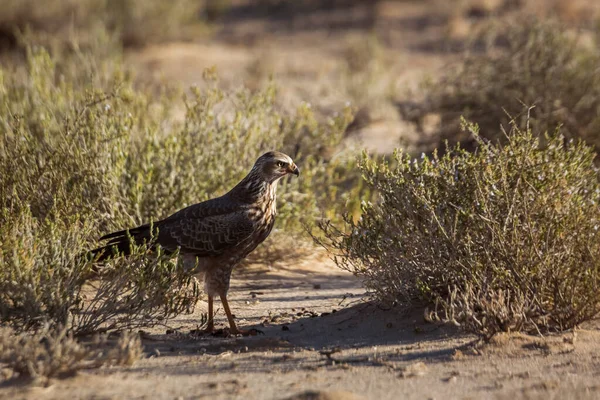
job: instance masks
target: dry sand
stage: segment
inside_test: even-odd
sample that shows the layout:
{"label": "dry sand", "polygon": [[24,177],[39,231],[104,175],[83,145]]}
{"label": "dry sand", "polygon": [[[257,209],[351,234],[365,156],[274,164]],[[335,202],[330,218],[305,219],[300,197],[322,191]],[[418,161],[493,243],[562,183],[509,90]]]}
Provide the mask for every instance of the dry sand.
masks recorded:
{"label": "dry sand", "polygon": [[[0,387],[0,397],[8,399],[282,399],[487,399],[592,399],[600,397],[600,332],[595,325],[562,336],[532,337],[521,335],[501,335],[491,345],[474,346],[474,337],[462,334],[454,328],[426,322],[421,309],[405,315],[379,308],[367,299],[359,281],[350,274],[339,271],[320,257],[267,269],[257,265],[235,274],[231,291],[232,307],[241,326],[259,328],[265,335],[228,338],[189,334],[199,321],[206,304],[200,304],[194,315],[184,315],[169,323],[178,333],[166,335],[164,327],[149,330],[144,336],[145,357],[131,367],[114,367],[80,372],[76,377],[54,382],[48,387],[34,387],[7,385]],[[227,326],[223,312],[219,309],[217,316],[218,328]]]}

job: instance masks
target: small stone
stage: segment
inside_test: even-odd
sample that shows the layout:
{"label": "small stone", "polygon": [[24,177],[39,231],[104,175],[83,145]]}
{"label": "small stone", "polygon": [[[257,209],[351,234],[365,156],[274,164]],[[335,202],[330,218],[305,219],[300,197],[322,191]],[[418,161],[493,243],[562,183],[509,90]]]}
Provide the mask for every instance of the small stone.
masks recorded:
{"label": "small stone", "polygon": [[422,376],[427,372],[428,368],[423,362],[416,362],[405,367],[400,374],[400,377],[404,378]]}
{"label": "small stone", "polygon": [[350,392],[344,391],[322,391],[310,390],[304,392],[298,393],[290,397],[286,397],[285,400],[309,400],[307,399],[316,400],[362,400],[365,398]]}
{"label": "small stone", "polygon": [[457,377],[455,376],[451,376],[449,377],[444,379],[445,382],[450,383],[456,383],[457,381]]}

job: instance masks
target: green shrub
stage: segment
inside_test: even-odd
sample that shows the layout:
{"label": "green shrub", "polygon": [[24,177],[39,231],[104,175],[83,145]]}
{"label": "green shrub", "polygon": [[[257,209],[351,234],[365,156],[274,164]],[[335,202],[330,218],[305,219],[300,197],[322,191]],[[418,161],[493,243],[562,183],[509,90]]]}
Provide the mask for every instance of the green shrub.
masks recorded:
{"label": "green shrub", "polygon": [[193,308],[198,299],[199,291],[195,280],[184,273],[176,262],[141,248],[126,260],[119,258],[93,274],[91,261],[82,255],[87,243],[93,236],[90,223],[51,221],[47,218],[41,221],[32,217],[26,210],[16,220],[6,220],[0,228],[0,317],[2,321],[20,330],[35,328],[46,322],[68,327],[69,331],[79,336],[100,331],[150,326]]}
{"label": "green shrub", "polygon": [[516,125],[503,146],[482,142],[475,126],[469,125],[469,131],[479,142],[478,150],[472,154],[458,147],[448,148],[444,157],[424,157],[418,161],[401,152],[397,152],[392,163],[376,161],[365,155],[359,165],[366,181],[381,197],[377,203],[363,203],[363,216],[356,222],[348,219],[343,230],[333,224],[322,224],[338,266],[359,275],[378,300],[406,304],[420,300],[438,302],[438,317],[457,323],[487,339],[499,331],[549,331],[566,329],[595,316],[600,309],[600,182],[598,172],[593,163],[594,153],[590,147],[555,135],[546,137],[544,146],[530,131],[522,131]]}
{"label": "green shrub", "polygon": [[[309,104],[301,104],[294,114],[280,111],[276,105],[276,88],[272,83],[255,93],[243,88],[228,93],[219,89],[214,71],[207,71],[204,89],[194,88],[186,95],[167,87],[135,87],[131,73],[119,65],[118,49],[101,59],[80,49],[54,58],[43,48],[28,47],[26,67],[3,67],[0,72],[0,319],[22,330],[50,321],[80,334],[96,331],[150,325],[191,308],[198,297],[197,284],[178,267],[177,263],[139,248],[133,257],[112,259],[90,284],[85,283],[93,266],[83,255],[86,250],[97,246],[96,240],[101,234],[162,218],[183,207],[225,193],[249,171],[258,156],[274,148],[292,155],[302,170],[301,179],[281,183],[278,222],[269,242],[256,251],[257,259],[295,255],[288,237],[300,238],[304,227],[323,215],[334,217],[347,204],[357,210],[356,194],[364,189],[353,185],[359,175],[351,171],[355,158],[340,145],[346,125],[351,118],[350,109],[319,123]],[[111,44],[97,46],[105,55]],[[324,146],[335,151],[323,152]]]}
{"label": "green shrub", "polygon": [[[460,115],[480,124],[484,137],[495,140],[502,139],[502,135],[497,134],[499,126],[508,124],[512,116],[520,115],[516,120],[520,128],[524,130],[526,121],[535,135],[540,135],[561,125],[561,131],[567,138],[581,138],[596,149],[600,148],[600,76],[597,72],[597,67],[600,63],[600,48],[592,34],[577,36],[555,23],[521,19],[501,29],[504,33],[498,37],[497,42],[502,45],[492,47],[487,50],[468,53],[457,67],[452,69],[439,81],[427,86],[424,100],[419,107],[404,110],[405,117],[414,121],[424,130],[425,115],[432,113],[439,114],[441,118],[438,131],[433,134],[432,143],[424,143],[425,149],[440,147],[446,139],[451,143],[461,142],[463,146],[472,148],[476,143],[460,131]],[[520,114],[524,106],[535,106],[529,115]]]}

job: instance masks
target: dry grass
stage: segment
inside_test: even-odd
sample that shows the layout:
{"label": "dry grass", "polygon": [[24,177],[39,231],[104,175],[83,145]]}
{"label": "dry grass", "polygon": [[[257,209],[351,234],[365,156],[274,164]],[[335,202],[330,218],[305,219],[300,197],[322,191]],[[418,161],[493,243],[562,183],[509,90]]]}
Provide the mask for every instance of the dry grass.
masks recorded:
{"label": "dry grass", "polygon": [[[571,138],[580,138],[596,148],[600,145],[598,131],[600,124],[596,111],[599,106],[600,79],[597,70],[600,60],[600,51],[596,42],[588,35],[582,46],[581,36],[574,36],[557,23],[519,20],[518,22],[505,25],[494,43],[504,43],[501,47],[494,46],[485,51],[467,54],[461,63],[439,81],[429,86],[420,111],[405,113],[405,117],[416,122],[424,134],[426,117],[435,113],[441,117],[440,129],[422,143],[424,149],[438,148],[447,140],[452,144],[460,142],[467,148],[473,148],[475,141],[460,131],[460,116],[464,115],[476,122],[482,127],[482,134],[490,140],[503,140],[497,128],[508,123],[511,115],[515,116],[520,128],[524,130],[526,121],[535,134],[541,135],[559,125],[564,135]],[[522,111],[524,106],[535,106],[527,116]]]}
{"label": "dry grass", "polygon": [[24,333],[18,334],[7,328],[1,328],[0,333],[0,364],[12,371],[10,378],[21,378],[28,379],[34,382],[47,384],[51,378],[63,378],[71,376],[79,370],[117,365],[131,365],[141,357],[142,353],[141,342],[138,335],[126,332],[122,333],[116,341],[110,340],[105,336],[97,336],[91,343],[83,344],[75,340],[66,328],[51,328],[45,325],[34,333]]}

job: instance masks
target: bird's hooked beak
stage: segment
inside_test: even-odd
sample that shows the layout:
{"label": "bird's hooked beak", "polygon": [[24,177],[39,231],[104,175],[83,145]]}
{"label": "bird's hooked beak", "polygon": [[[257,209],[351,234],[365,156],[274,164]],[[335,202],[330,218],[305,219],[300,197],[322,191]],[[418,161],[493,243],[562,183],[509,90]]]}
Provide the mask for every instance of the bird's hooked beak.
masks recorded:
{"label": "bird's hooked beak", "polygon": [[293,163],[289,165],[289,170],[288,168],[289,173],[294,174],[294,175],[299,176],[300,172],[299,173],[299,168],[297,167],[295,163]]}

